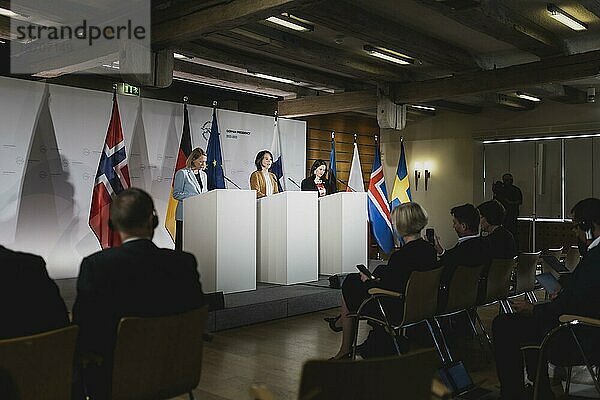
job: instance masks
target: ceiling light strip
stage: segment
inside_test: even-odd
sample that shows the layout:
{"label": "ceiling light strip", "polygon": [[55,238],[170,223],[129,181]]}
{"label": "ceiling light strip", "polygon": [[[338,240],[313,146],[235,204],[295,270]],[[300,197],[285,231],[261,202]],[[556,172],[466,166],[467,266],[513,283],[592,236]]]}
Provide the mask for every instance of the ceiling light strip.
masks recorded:
{"label": "ceiling light strip", "polygon": [[600,132],[595,134],[587,134],[573,135],[557,136],[537,137],[523,138],[505,139],[489,140],[485,140],[481,143],[486,144],[502,143],[519,142],[537,141],[546,140],[571,139],[600,137]]}

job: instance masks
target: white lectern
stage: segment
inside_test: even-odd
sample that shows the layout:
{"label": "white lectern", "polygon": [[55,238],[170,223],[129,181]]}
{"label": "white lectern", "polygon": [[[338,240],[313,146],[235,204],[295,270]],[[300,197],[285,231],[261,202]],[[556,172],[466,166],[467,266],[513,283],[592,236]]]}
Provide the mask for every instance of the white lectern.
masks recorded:
{"label": "white lectern", "polygon": [[251,190],[234,190],[218,189],[184,200],[184,222],[183,249],[195,255],[204,292],[222,291],[226,293],[231,293],[256,289],[256,193]]}
{"label": "white lectern", "polygon": [[257,201],[257,230],[258,252],[257,277],[258,281],[288,285],[302,282],[317,281],[318,275],[318,193],[314,192],[287,191],[262,198]]}
{"label": "white lectern", "polygon": [[356,264],[367,265],[367,223],[368,219],[367,208],[367,192],[340,192],[319,198],[319,248],[320,274],[331,275],[346,272],[357,272]]}

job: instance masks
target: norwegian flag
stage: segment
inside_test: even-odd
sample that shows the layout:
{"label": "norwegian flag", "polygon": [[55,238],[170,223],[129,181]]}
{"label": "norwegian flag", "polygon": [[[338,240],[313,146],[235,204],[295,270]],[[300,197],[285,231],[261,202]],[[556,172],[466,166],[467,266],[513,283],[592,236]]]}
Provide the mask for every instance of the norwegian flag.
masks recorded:
{"label": "norwegian flag", "polygon": [[379,146],[377,143],[375,151],[375,155],[368,189],[368,214],[371,225],[371,229],[380,247],[386,254],[390,254],[394,246],[390,216],[390,211],[380,153]]}
{"label": "norwegian flag", "polygon": [[103,249],[120,245],[121,241],[119,234],[109,227],[110,209],[112,198],[122,191],[130,187],[130,180],[126,152],[116,94],[113,97],[112,113],[94,184],[89,219],[89,224]]}

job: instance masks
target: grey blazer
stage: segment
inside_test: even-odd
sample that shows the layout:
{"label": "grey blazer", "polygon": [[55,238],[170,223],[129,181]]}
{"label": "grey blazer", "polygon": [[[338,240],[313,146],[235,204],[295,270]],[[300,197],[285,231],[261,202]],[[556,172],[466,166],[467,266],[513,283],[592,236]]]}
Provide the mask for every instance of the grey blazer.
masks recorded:
{"label": "grey blazer", "polygon": [[176,210],[176,220],[183,221],[183,200],[189,197],[195,196],[208,191],[207,186],[207,176],[205,172],[201,170],[199,172],[202,183],[202,190],[193,171],[189,168],[183,168],[176,172],[173,190],[173,198],[179,201]]}

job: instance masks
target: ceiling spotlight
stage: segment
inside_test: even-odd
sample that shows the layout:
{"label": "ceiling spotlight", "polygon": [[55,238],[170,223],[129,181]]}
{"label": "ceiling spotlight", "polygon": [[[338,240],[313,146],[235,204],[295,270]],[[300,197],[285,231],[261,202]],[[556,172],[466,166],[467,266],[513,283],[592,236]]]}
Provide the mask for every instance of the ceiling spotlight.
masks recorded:
{"label": "ceiling spotlight", "polygon": [[552,3],[547,4],[547,9],[551,17],[563,24],[574,30],[579,31],[586,30],[588,26]]}
{"label": "ceiling spotlight", "polygon": [[266,19],[266,21],[297,31],[303,32],[314,31],[314,26],[307,23],[299,19],[288,14],[280,14],[282,15],[272,16]]}
{"label": "ceiling spotlight", "polygon": [[401,65],[406,65],[413,64],[415,60],[410,57],[400,53],[387,49],[373,46],[369,45],[364,45],[363,49],[372,56]]}
{"label": "ceiling spotlight", "polygon": [[541,99],[532,95],[527,94],[522,92],[517,91],[516,94],[516,96],[522,99],[523,99],[535,102],[540,102],[541,100]]}

